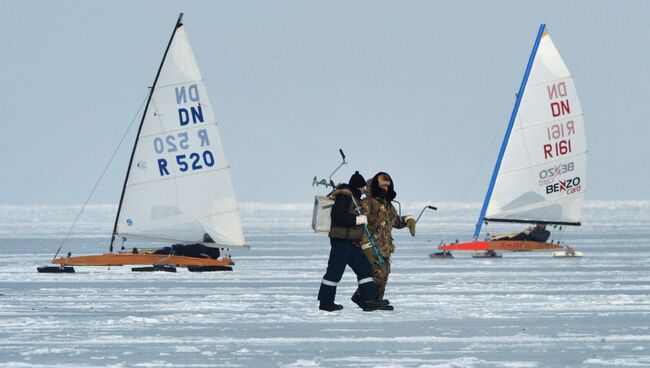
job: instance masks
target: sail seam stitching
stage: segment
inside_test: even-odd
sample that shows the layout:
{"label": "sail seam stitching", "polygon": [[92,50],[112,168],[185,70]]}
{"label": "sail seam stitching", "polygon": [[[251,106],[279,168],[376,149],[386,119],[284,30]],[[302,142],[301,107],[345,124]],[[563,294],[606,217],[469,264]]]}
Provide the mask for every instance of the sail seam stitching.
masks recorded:
{"label": "sail seam stitching", "polygon": [[126,186],[128,187],[139,186],[139,185],[146,184],[154,182],[158,182],[172,180],[197,175],[215,172],[218,171],[230,169],[230,166],[227,166],[227,167],[211,169],[210,170],[206,170],[199,172],[195,172],[189,173],[179,177],[173,176],[175,177],[162,178],[153,180],[149,180],[141,182],[135,183],[130,183]]}
{"label": "sail seam stitching", "polygon": [[[166,134],[173,133],[181,131],[192,131],[194,130],[212,126],[213,123],[215,127],[218,126],[218,123],[219,122],[215,121],[210,123],[206,123],[205,125],[195,126],[188,128],[180,128],[176,129],[164,130],[164,127],[161,127],[161,132],[145,134],[141,134],[139,138],[144,138]],[[161,116],[163,115],[158,115]]]}
{"label": "sail seam stitching", "polygon": [[558,81],[564,79],[573,79],[573,77],[571,74],[567,77],[562,77],[546,80],[540,81],[535,83],[531,83],[527,85],[530,87],[531,86],[535,86],[547,83]]}
{"label": "sail seam stitching", "polygon": [[[560,119],[552,119],[530,124],[525,127],[518,126],[512,129],[515,130],[522,130],[531,128],[539,126],[555,121],[560,121],[565,120],[569,118],[574,118],[584,116],[584,115],[583,111],[581,113],[573,115],[565,115]],[[522,119],[518,115],[518,120]]]}
{"label": "sail seam stitching", "polygon": [[548,166],[557,162],[572,158],[576,158],[578,156],[586,154],[588,152],[586,149],[585,151],[576,153],[573,155],[567,156],[563,156],[554,160],[537,164],[531,166],[519,167],[511,169],[505,170],[501,170],[500,172],[501,174],[505,174],[518,171],[522,171],[527,169],[531,169],[544,166]]}

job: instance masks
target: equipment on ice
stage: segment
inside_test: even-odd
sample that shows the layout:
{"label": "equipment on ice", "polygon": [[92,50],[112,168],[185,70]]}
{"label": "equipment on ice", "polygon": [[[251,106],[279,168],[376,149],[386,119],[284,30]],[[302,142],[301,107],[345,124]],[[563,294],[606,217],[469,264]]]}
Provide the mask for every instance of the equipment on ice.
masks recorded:
{"label": "equipment on ice", "polygon": [[[368,238],[375,257],[379,266],[382,266],[384,262],[383,258],[381,255],[375,238],[369,230],[368,225],[364,223],[363,228],[365,233]],[[362,208],[360,203],[357,203],[356,199],[352,195],[352,200],[355,204],[357,215],[362,215]]]}
{"label": "equipment on ice", "polygon": [[[319,196],[315,196],[312,220],[312,229],[318,234],[328,234],[331,226],[331,209],[334,203],[334,199],[328,196]],[[316,175],[313,179],[312,186],[322,185],[334,189],[336,186],[332,178],[335,173],[344,165],[347,164],[346,157],[342,149],[339,149],[342,161],[329,176],[329,182],[324,179],[318,180]]]}
{"label": "equipment on ice", "polygon": [[318,180],[317,176],[314,176],[312,183],[312,186],[316,186],[321,185],[325,186],[327,188],[328,186],[334,188],[335,184],[333,180],[332,181],[332,176],[344,165],[348,163],[346,160],[346,157],[342,149],[339,149],[340,154],[342,158],[342,162],[336,168],[329,176],[328,181],[324,179]]}

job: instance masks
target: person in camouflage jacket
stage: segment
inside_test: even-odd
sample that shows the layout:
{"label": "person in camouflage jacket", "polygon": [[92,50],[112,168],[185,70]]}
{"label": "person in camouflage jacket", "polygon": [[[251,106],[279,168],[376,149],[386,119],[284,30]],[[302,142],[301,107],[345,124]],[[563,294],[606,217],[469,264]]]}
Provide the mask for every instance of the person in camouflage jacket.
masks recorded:
{"label": "person in camouflage jacket", "polygon": [[365,235],[361,242],[363,250],[373,267],[373,278],[377,286],[377,290],[381,300],[383,298],[389,274],[391,273],[390,260],[391,256],[395,249],[392,236],[392,229],[395,228],[399,229],[408,227],[412,236],[415,236],[415,219],[410,216],[399,216],[396,209],[391,202],[396,196],[393,180],[386,172],[379,172],[369,181],[366,199],[362,200],[363,213],[367,216],[369,232],[373,235],[383,261],[381,267],[378,263],[374,253],[370,244],[370,240]]}
{"label": "person in camouflage jacket", "polygon": [[341,310],[343,306],[334,302],[337,290],[337,285],[340,281],[347,266],[351,267],[357,276],[358,284],[358,298],[352,300],[365,311],[383,310],[388,306],[388,302],[377,299],[377,289],[374,281],[372,267],[360,246],[360,241],[364,232],[364,227],[367,222],[367,218],[357,212],[366,183],[362,175],[357,170],[349,181],[348,185],[343,184],[336,187],[330,196],[334,198],[334,203],[331,210],[331,226],[329,234],[331,246],[327,269],[320,286],[318,296],[320,302],[319,309],[330,312]]}

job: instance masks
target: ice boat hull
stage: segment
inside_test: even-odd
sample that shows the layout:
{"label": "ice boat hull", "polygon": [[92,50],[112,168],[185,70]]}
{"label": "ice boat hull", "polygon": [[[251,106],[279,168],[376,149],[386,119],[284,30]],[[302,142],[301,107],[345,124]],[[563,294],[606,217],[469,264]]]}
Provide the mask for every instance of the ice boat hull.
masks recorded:
{"label": "ice boat hull", "polygon": [[560,250],[565,248],[562,246],[548,243],[531,241],[520,240],[514,241],[509,240],[507,241],[477,241],[443,245],[439,247],[440,250],[453,251],[537,251]]}
{"label": "ice boat hull", "polygon": [[433,259],[454,258],[453,256],[450,252],[446,251],[440,251],[442,252],[437,252],[431,253],[430,252],[429,257]]}
{"label": "ice boat hull", "polygon": [[136,265],[167,265],[181,267],[191,267],[230,266],[234,264],[230,258],[226,257],[219,259],[189,257],[185,256],[173,256],[162,254],[158,254],[108,253],[107,254],[69,257],[56,258],[52,263],[70,266],[113,266]]}
{"label": "ice boat hull", "polygon": [[579,257],[583,257],[585,253],[578,251],[568,251],[562,250],[564,251],[556,251],[552,253],[552,257],[561,258]]}
{"label": "ice boat hull", "polygon": [[76,273],[73,267],[50,266],[41,266],[43,267],[38,267],[37,270],[40,273]]}

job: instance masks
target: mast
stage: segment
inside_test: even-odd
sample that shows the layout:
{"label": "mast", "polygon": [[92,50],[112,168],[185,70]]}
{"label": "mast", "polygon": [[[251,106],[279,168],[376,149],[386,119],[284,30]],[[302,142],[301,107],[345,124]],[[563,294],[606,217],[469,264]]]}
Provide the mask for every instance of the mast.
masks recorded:
{"label": "mast", "polygon": [[112,253],[119,217],[129,176],[133,162],[132,162],[135,154],[140,134],[155,88],[163,66],[168,52],[178,28],[182,26],[182,21],[183,13],[180,13],[177,21],[175,25],[157,72],[152,87],[151,85],[150,91],[138,130],[132,152],[130,158],[129,164],[124,181],[113,230],[110,245],[110,249]]}
{"label": "mast", "polygon": [[496,180],[501,164],[503,156],[505,152],[518,111],[533,64],[539,44],[545,30],[545,24],[541,24],[528,62],[517,96],[515,103],[505,135],[502,144],[493,172],[490,183],[476,226],[474,234],[474,240],[478,239],[487,208],[490,201]]}

